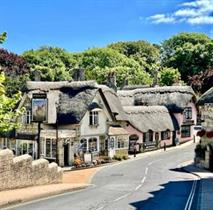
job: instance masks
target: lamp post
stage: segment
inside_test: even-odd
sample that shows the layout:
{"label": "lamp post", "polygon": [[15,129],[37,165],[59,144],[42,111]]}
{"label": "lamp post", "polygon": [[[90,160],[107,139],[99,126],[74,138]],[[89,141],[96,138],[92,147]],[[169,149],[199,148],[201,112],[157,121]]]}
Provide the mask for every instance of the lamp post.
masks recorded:
{"label": "lamp post", "polygon": [[59,166],[59,152],[58,145],[59,147],[58,140],[59,140],[58,135],[58,103],[56,102],[55,106],[56,104],[56,162]]}

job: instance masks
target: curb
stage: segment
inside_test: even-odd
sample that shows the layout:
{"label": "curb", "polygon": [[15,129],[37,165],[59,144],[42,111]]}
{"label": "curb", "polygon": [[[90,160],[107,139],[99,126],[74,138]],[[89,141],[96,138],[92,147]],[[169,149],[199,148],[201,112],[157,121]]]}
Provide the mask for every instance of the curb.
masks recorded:
{"label": "curb", "polygon": [[21,204],[22,203],[35,201],[41,199],[45,199],[43,200],[47,199],[52,196],[56,196],[65,193],[81,190],[86,188],[90,186],[90,184],[83,186],[81,186],[69,189],[65,189],[52,192],[36,195],[28,198],[20,199],[15,199],[11,201],[0,203],[0,209],[10,207]]}

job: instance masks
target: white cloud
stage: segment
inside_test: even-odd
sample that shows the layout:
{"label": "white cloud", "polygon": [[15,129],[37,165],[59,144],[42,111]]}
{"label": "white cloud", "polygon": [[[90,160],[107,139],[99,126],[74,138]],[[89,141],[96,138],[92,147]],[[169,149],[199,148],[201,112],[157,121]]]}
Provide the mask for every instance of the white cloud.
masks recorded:
{"label": "white cloud", "polygon": [[188,23],[192,25],[209,24],[213,24],[213,0],[193,0],[195,1],[185,2],[178,6],[182,7],[172,13],[168,14],[158,14],[148,17],[147,19],[156,24],[163,23],[178,23],[183,22]]}
{"label": "white cloud", "polygon": [[205,16],[199,16],[201,17],[196,17],[187,19],[187,22],[194,25],[197,24],[197,25],[200,24],[213,24],[213,17]]}
{"label": "white cloud", "polygon": [[149,21],[150,19],[153,23],[157,24],[162,23],[173,23],[175,22],[175,18],[171,16],[168,16],[164,14],[158,14],[154,15],[148,18]]}

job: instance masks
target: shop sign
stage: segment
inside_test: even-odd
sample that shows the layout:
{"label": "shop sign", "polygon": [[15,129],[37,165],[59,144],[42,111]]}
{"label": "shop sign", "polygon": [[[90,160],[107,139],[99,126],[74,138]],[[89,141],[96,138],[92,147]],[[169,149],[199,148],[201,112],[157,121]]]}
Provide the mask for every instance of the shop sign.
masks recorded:
{"label": "shop sign", "polygon": [[42,122],[47,121],[47,107],[48,103],[46,94],[42,93],[35,93],[34,95],[33,93],[32,102],[32,121],[35,122]]}

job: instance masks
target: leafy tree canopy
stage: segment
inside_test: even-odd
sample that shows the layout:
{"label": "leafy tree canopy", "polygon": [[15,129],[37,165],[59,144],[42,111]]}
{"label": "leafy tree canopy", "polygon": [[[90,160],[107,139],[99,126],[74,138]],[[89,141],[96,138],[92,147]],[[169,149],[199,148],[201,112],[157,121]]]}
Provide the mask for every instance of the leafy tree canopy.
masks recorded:
{"label": "leafy tree canopy", "polygon": [[14,120],[21,115],[24,110],[18,110],[14,111],[18,102],[20,101],[21,97],[21,93],[14,94],[13,97],[10,98],[6,96],[6,92],[5,88],[3,84],[5,80],[5,77],[3,71],[0,75],[0,133],[7,133],[7,132],[19,127],[19,124]]}
{"label": "leafy tree canopy", "polygon": [[163,68],[160,72],[160,82],[159,80],[160,85],[161,85],[164,86],[162,85],[170,86],[175,83],[179,82],[180,78],[180,74],[178,70],[173,68],[168,68],[167,67]]}
{"label": "leafy tree canopy", "polygon": [[126,55],[128,57],[133,59],[139,63],[144,70],[152,74],[153,68],[156,63],[159,63],[159,59],[160,57],[159,52],[159,48],[157,45],[153,45],[145,41],[139,40],[141,41],[137,41],[119,42],[108,45],[108,47],[113,49],[117,51],[122,54]]}
{"label": "leafy tree canopy", "polygon": [[152,80],[149,74],[145,72],[143,68],[140,66],[138,62],[133,59],[121,54],[115,50],[108,48],[93,48],[86,51],[81,54],[79,54],[79,66],[83,67],[85,70],[86,74],[86,78],[89,79],[97,80],[98,83],[103,83],[106,81],[107,75],[111,72],[115,72],[117,76],[117,82],[118,86],[122,86],[124,82],[125,79],[128,79],[130,84],[151,84]]}
{"label": "leafy tree canopy", "polygon": [[4,32],[0,34],[0,44],[2,44],[5,40],[7,36],[7,34],[8,33]]}
{"label": "leafy tree canopy", "polygon": [[0,68],[3,73],[4,71],[5,77],[5,85],[6,91],[8,95],[12,95],[23,89],[25,85],[25,81],[28,80],[29,74],[29,68],[27,63],[25,59],[22,57],[16,54],[9,52],[8,51],[4,49],[0,49]]}
{"label": "leafy tree canopy", "polygon": [[180,33],[167,40],[162,43],[161,54],[163,67],[164,66],[176,68],[180,71],[182,79],[186,82],[188,82],[188,77],[192,75],[198,74],[200,72],[204,71],[213,66],[213,40],[204,34],[198,33]]}
{"label": "leafy tree canopy", "polygon": [[27,51],[23,53],[23,56],[27,61],[29,65],[31,73],[30,75],[31,79],[33,79],[35,70],[39,71],[41,76],[41,80],[48,81],[56,81],[71,80],[72,69],[73,69],[77,62],[72,55],[63,49],[55,47],[41,47],[40,49]]}

